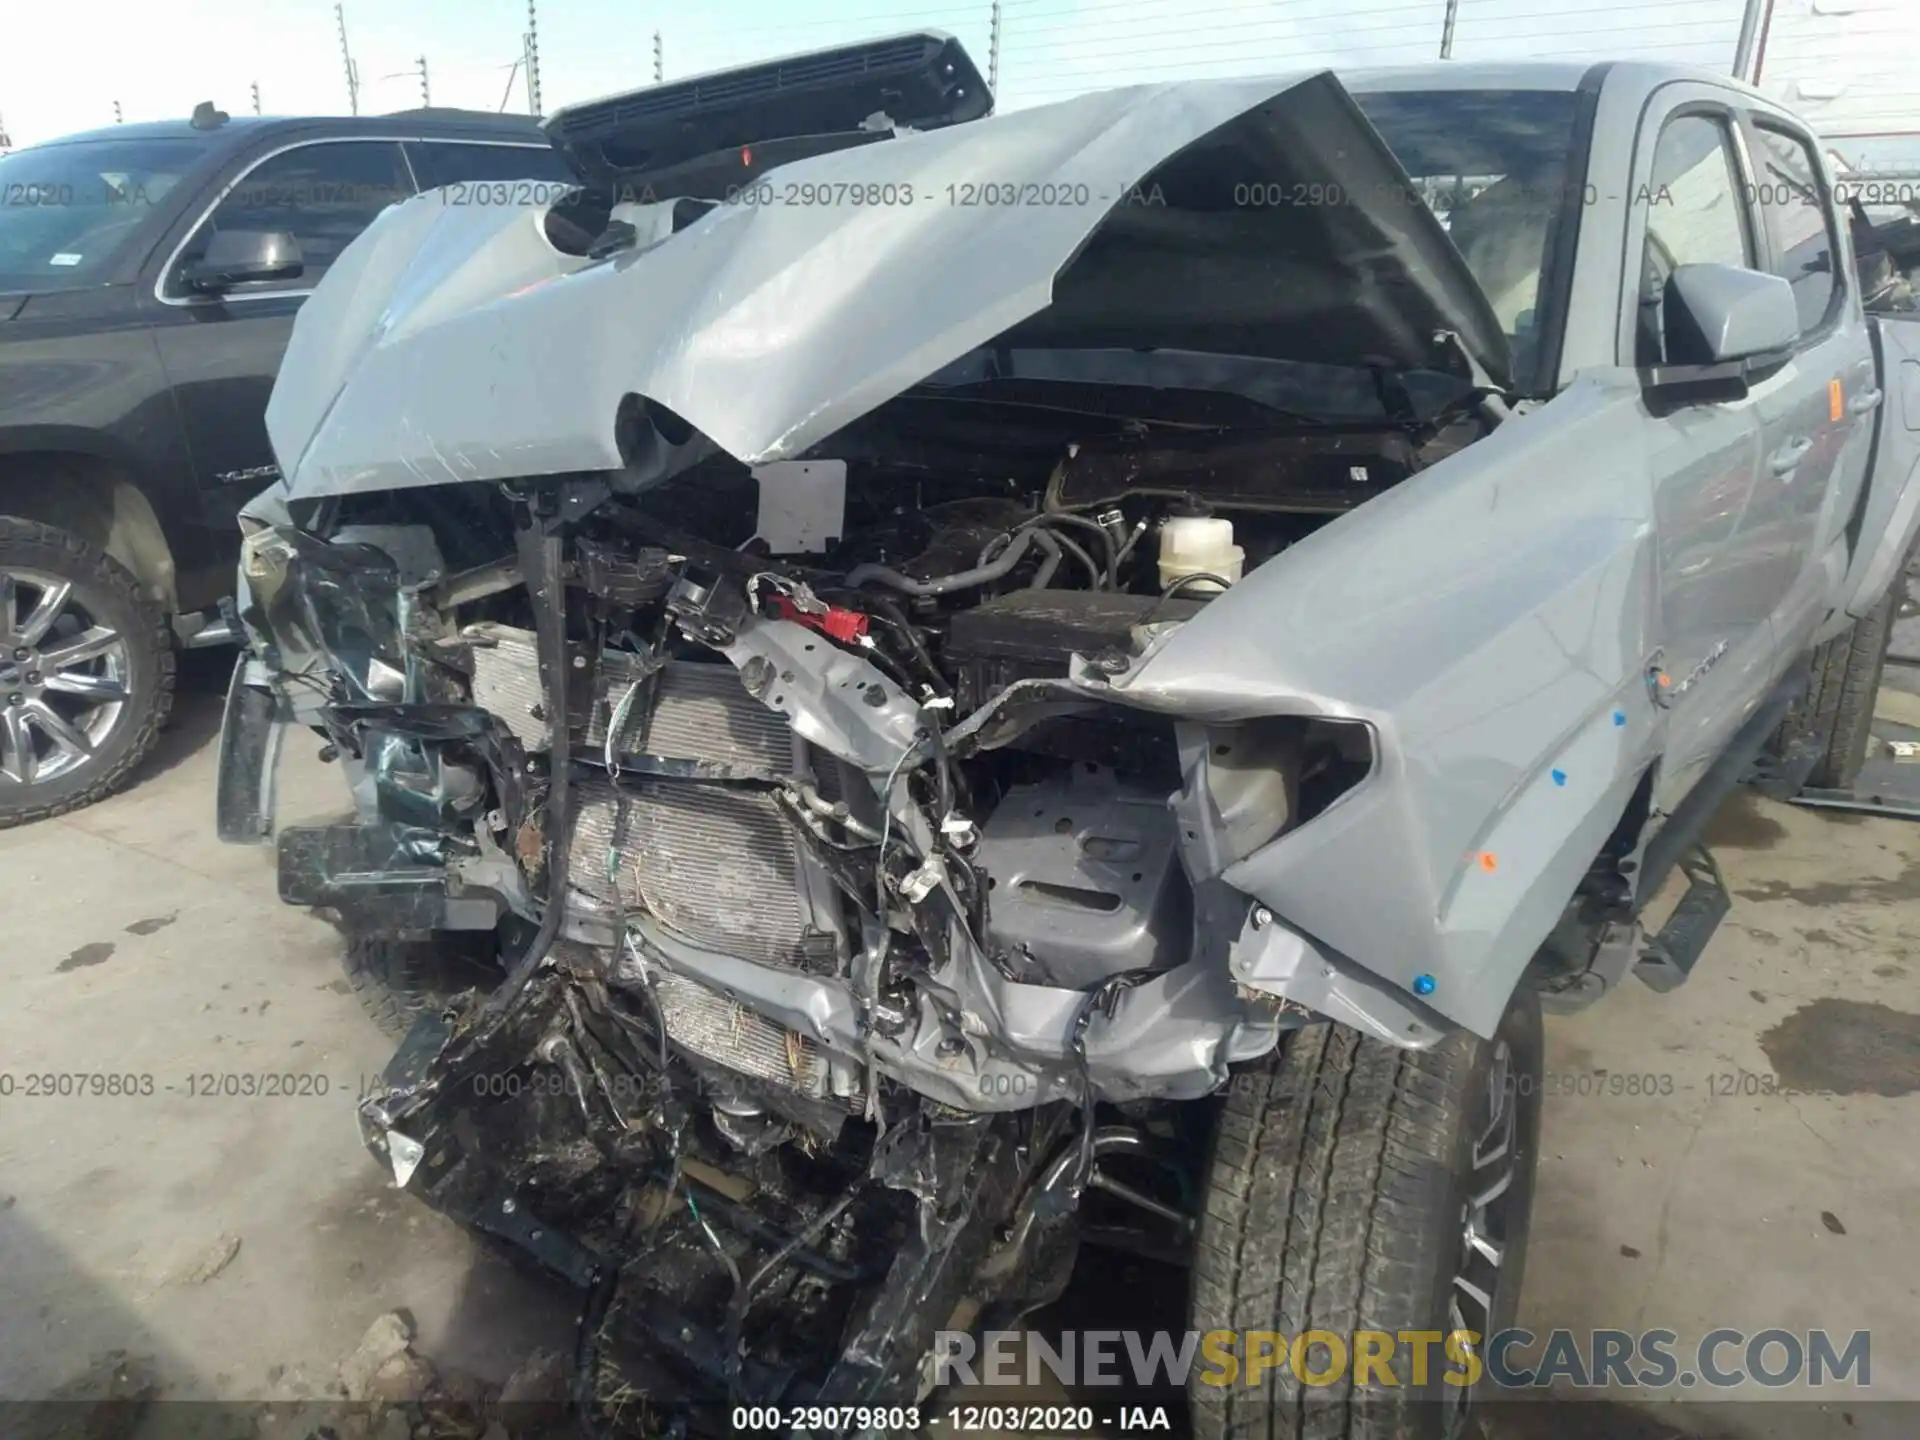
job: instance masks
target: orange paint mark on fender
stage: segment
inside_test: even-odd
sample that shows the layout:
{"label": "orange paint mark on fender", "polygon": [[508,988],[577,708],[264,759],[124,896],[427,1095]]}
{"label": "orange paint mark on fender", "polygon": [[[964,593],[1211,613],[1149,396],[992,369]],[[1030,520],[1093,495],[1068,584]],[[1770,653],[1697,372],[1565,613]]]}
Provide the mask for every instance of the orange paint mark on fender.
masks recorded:
{"label": "orange paint mark on fender", "polygon": [[1842,381],[1836,378],[1830,381],[1828,394],[1829,396],[1830,420],[1837,423],[1844,417],[1844,398]]}
{"label": "orange paint mark on fender", "polygon": [[1497,856],[1491,852],[1483,852],[1478,855],[1477,860],[1480,868],[1490,873],[1496,871],[1498,863]]}

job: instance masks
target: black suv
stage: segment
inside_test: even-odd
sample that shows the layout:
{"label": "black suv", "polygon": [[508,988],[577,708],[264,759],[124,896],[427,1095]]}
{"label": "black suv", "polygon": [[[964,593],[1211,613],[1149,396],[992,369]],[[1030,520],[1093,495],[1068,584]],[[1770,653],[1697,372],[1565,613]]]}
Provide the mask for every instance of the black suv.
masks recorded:
{"label": "black suv", "polygon": [[227,635],[217,604],[231,592],[238,546],[237,508],[278,476],[263,422],[266,402],[298,308],[339,253],[388,203],[445,186],[445,203],[528,203],[515,192],[570,184],[569,166],[532,118],[435,109],[359,118],[231,118],[203,104],[191,120],[110,127],[0,156],[0,828],[90,803],[122,781],[150,749],[171,704],[175,644],[216,643]]}

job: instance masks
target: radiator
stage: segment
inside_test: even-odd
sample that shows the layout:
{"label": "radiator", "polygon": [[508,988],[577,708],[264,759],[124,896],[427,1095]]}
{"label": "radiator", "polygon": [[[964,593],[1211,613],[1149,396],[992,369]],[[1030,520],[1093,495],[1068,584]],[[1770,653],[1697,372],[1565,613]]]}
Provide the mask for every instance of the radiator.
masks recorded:
{"label": "radiator", "polygon": [[665,972],[655,971],[652,983],[671,1039],[686,1050],[769,1085],[798,1092],[818,1100],[842,1100],[857,1110],[864,1098],[856,1077],[850,1077],[850,1095],[834,1096],[826,1055],[815,1042],[744,1006],[698,984]]}
{"label": "radiator", "polygon": [[799,969],[808,926],[799,870],[798,843],[788,822],[765,795],[696,782],[626,778],[620,782],[629,802],[617,836],[618,805],[613,785],[597,777],[578,786],[571,868],[573,884],[604,901],[614,900],[614,884],[609,882],[610,852],[622,907],[644,912],[690,944],[772,966]]}
{"label": "radiator", "polygon": [[[616,787],[599,777],[577,783],[570,869],[573,884],[605,903],[617,899],[625,910],[647,913],[682,940],[702,948],[781,968],[801,968],[811,924],[799,846],[790,825],[766,794],[739,787],[627,774]],[[794,773],[797,743],[785,718],[747,695],[732,665],[674,661],[668,664],[651,686],[654,701],[629,706],[619,751],[676,760],[718,761],[763,772]],[[462,632],[474,642],[473,698],[503,720],[531,751],[549,745],[533,632],[484,623]],[[594,705],[583,748],[591,758],[601,754],[611,716],[636,674],[629,657],[606,651],[597,672]],[[618,795],[626,796],[625,816],[619,814]]]}

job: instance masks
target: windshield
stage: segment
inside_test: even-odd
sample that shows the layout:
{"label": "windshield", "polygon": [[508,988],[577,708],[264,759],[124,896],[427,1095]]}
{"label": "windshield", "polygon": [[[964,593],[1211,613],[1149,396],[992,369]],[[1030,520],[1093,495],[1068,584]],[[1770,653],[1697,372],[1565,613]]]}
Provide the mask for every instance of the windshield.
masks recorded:
{"label": "windshield", "polygon": [[1553,377],[1535,377],[1544,312],[1551,297],[1543,294],[1543,278],[1570,186],[1578,96],[1570,91],[1456,90],[1355,92],[1354,98],[1448,232],[1490,302],[1511,345],[1516,377],[1550,384]]}
{"label": "windshield", "polygon": [[0,157],[0,290],[46,290],[98,283],[123,244],[146,224],[165,195],[208,156],[209,146],[185,137],[132,140],[108,140],[40,146]]}

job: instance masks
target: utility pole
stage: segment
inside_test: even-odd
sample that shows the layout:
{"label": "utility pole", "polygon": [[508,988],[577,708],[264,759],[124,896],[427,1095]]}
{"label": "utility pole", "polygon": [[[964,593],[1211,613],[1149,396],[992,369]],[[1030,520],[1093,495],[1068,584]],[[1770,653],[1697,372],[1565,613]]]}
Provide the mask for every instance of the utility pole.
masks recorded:
{"label": "utility pole", "polygon": [[423,55],[417,61],[419,70],[423,108],[431,108],[427,57]]}
{"label": "utility pole", "polygon": [[1443,29],[1439,53],[1439,58],[1446,60],[1452,57],[1454,39],[1459,6],[1459,0],[1446,0],[1443,23]]}
{"label": "utility pole", "polygon": [[661,32],[657,29],[653,34],[653,78],[655,84],[663,83],[664,73],[663,45]]}
{"label": "utility pole", "polygon": [[528,23],[524,38],[524,61],[526,70],[529,111],[535,118],[542,114],[538,54],[537,23],[534,0],[528,0]]}
{"label": "utility pole", "polygon": [[997,91],[1002,35],[1002,7],[1001,0],[992,0],[990,15],[989,56],[989,70],[988,81],[990,91]]}
{"label": "utility pole", "polygon": [[254,81],[251,85],[251,92],[253,113],[257,116],[262,113],[261,106],[260,90],[258,82]]}
{"label": "utility pole", "polygon": [[1746,0],[1737,41],[1732,71],[1734,78],[1758,84],[1760,66],[1764,58],[1766,37],[1772,16],[1772,0]]}
{"label": "utility pole", "polygon": [[357,116],[359,90],[356,67],[350,53],[344,17],[344,3],[335,3],[337,26],[350,103],[350,113]]}

